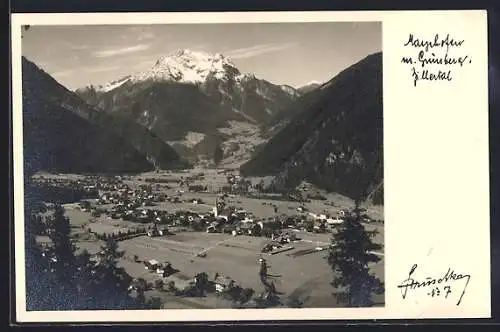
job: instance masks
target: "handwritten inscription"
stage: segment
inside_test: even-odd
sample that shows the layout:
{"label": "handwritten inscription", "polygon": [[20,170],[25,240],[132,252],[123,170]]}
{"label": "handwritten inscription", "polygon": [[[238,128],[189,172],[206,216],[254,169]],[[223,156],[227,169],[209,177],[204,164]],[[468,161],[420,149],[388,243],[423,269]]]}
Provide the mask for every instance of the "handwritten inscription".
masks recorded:
{"label": "handwritten inscription", "polygon": [[449,33],[443,38],[437,34],[430,40],[421,39],[409,33],[408,39],[402,44],[410,50],[412,55],[406,55],[401,58],[401,63],[409,66],[411,77],[415,87],[418,81],[452,81],[454,77],[454,70],[458,67],[463,67],[472,62],[471,56],[466,54],[461,54],[462,48],[466,40],[453,38]]}
{"label": "handwritten inscription", "polygon": [[[437,277],[427,277],[420,281],[413,278],[413,276],[418,265],[414,264],[409,271],[408,278],[404,280],[401,284],[397,286],[401,291],[402,298],[406,300],[409,291],[425,291],[425,294],[431,297],[441,297],[448,299],[454,293],[459,294],[456,305],[459,306],[465,293],[471,277],[469,274],[456,273],[453,269],[448,268],[447,272]],[[457,282],[463,280],[462,285],[458,284],[453,284],[453,282]]]}

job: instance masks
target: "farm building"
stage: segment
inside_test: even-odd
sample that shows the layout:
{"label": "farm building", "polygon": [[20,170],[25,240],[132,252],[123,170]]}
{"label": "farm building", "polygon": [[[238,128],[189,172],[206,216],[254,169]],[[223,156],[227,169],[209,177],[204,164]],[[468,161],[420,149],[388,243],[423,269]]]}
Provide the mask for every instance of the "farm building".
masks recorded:
{"label": "farm building", "polygon": [[224,276],[219,275],[214,281],[215,287],[215,289],[217,293],[221,293],[226,291],[230,289],[234,284],[235,282],[231,278]]}
{"label": "farm building", "polygon": [[146,261],[144,262],[145,268],[146,269],[151,270],[155,270],[161,267],[161,265],[157,260],[151,259],[153,260]]}

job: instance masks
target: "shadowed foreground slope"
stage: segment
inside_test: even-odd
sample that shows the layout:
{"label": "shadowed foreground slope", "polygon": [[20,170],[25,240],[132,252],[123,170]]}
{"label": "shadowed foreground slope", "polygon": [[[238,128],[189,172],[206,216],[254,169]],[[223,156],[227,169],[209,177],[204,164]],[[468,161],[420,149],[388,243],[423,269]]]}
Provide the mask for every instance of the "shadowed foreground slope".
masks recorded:
{"label": "shadowed foreground slope", "polygon": [[50,171],[69,172],[138,172],[152,170],[155,166],[165,168],[175,165],[180,159],[174,150],[155,137],[146,129],[136,124],[113,118],[93,109],[77,96],[65,88],[31,62],[23,58],[23,117],[25,169],[29,173],[41,169]]}

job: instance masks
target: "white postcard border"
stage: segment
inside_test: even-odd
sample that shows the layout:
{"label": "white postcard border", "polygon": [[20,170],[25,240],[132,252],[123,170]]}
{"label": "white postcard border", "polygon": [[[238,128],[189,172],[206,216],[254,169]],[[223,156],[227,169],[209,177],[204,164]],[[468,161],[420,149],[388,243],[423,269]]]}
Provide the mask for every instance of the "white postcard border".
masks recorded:
{"label": "white postcard border", "polygon": [[[17,320],[23,322],[91,322],[190,321],[306,320],[340,319],[443,318],[490,317],[489,195],[487,70],[486,11],[432,11],[286,12],[185,13],[100,13],[12,14],[12,63],[14,160],[15,256]],[[224,309],[141,311],[89,311],[25,312],[24,257],[22,137],[21,25],[150,24],[316,22],[329,21],[381,21],[383,32],[384,153],[385,217],[385,254],[386,304],[385,308],[285,309]],[[474,72],[466,71],[457,72],[456,82],[439,92],[447,98],[458,97],[466,92],[471,103],[464,103],[462,97],[452,104],[456,117],[453,123],[444,123],[452,113],[446,110],[451,104],[428,103],[424,109],[415,114],[415,100],[431,95],[436,98],[432,89],[422,88],[417,96],[416,89],[402,80],[407,73],[400,63],[404,35],[412,32],[416,34],[443,33],[458,33],[475,47],[469,50],[477,62]],[[463,229],[468,221],[458,213],[452,214],[453,220],[444,218],[441,212],[427,209],[421,220],[404,214],[406,210],[416,204],[405,202],[399,195],[408,195],[411,200],[428,197],[434,198],[432,191],[437,190],[444,194],[444,188],[434,189],[431,184],[439,180],[425,161],[426,153],[436,158],[440,165],[435,166],[441,171],[448,165],[455,174],[465,172],[475,180],[465,182],[470,187],[460,188],[471,195],[467,209],[474,212],[474,237],[467,251],[461,242],[472,229]],[[403,281],[412,263],[420,263],[428,273],[438,273],[449,264],[472,275],[466,298],[461,306],[445,305],[419,297],[415,300],[402,300],[397,284]],[[399,121],[405,121],[398,112],[404,106],[416,125],[423,125],[426,119],[433,119],[435,125],[430,129],[422,128],[422,133],[436,135],[420,140],[428,150],[418,149],[411,154],[405,152],[400,145],[418,146],[411,135],[416,133],[407,127],[401,128]],[[442,159],[434,147],[446,136],[463,134],[465,128],[472,141],[459,140],[463,148],[474,160],[463,159],[460,163],[458,147],[451,147],[450,160]],[[419,189],[426,187],[422,182],[428,185],[431,191],[410,193],[403,185],[414,185]],[[453,192],[459,189],[448,183],[450,197],[457,197]],[[410,158],[415,164],[410,169],[403,158]],[[440,137],[436,128],[440,123],[444,126]],[[444,197],[443,207],[454,205]],[[440,237],[434,236],[432,230],[445,233]],[[465,86],[466,75],[473,79]],[[472,106],[476,109],[476,113],[464,108]],[[447,137],[446,142],[451,143],[454,139]],[[409,175],[418,179],[408,180]],[[423,169],[428,173],[418,174]]]}

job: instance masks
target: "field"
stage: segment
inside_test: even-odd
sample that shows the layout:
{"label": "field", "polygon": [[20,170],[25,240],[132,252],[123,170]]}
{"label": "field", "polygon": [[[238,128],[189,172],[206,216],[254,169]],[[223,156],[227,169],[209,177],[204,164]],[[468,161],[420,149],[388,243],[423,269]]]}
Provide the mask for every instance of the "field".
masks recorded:
{"label": "field", "polygon": [[[211,279],[217,273],[231,277],[239,286],[253,288],[257,294],[263,292],[264,288],[259,278],[259,257],[265,257],[270,266],[269,273],[276,276],[272,279],[283,301],[295,299],[303,302],[303,307],[335,307],[342,306],[331,293],[335,291],[331,285],[332,273],[326,259],[327,251],[318,251],[314,248],[329,246],[331,234],[317,234],[300,231],[296,234],[300,240],[292,243],[293,249],[273,255],[261,254],[261,248],[271,240],[263,237],[235,236],[225,234],[188,231],[166,236],[153,238],[142,236],[119,242],[119,248],[126,252],[120,263],[133,278],[141,277],[152,282],[160,277],[154,273],[147,271],[142,263],[135,262],[132,257],[136,256],[141,260],[155,259],[160,262],[170,262],[174,268],[180,270],[172,277],[178,282],[189,279],[198,273],[206,271]],[[167,172],[142,174],[125,180],[131,188],[136,188],[147,179],[170,179],[168,187],[160,190],[169,196],[178,196],[183,203],[162,202],[148,208],[165,210],[169,212],[184,210],[206,213],[211,211],[217,196],[215,192],[204,193],[188,192],[187,187],[180,187],[175,181],[202,172],[206,175],[192,184],[209,185],[212,190],[226,184],[226,175],[217,170],[198,169],[180,173]],[[264,219],[283,214],[288,215],[295,215],[300,205],[315,213],[327,212],[334,215],[339,211],[353,208],[353,202],[348,198],[335,194],[326,194],[326,200],[313,200],[307,203],[267,199],[258,199],[232,195],[226,199],[226,203],[253,213],[257,219]],[[80,210],[76,204],[65,204],[66,215],[70,218],[73,232],[80,250],[86,249],[91,253],[99,252],[102,243],[90,237],[86,231],[89,227],[93,233],[115,233],[148,226],[118,219],[114,220],[104,214],[99,217],[91,217],[89,213]],[[149,291],[148,296],[161,296],[166,302],[165,308],[227,308],[231,304],[214,296],[202,298],[180,298],[156,291]],[[378,222],[364,225],[368,230],[377,229],[379,233],[373,241],[384,244],[384,226]],[[383,220],[383,206],[366,206],[367,212],[371,218]],[[383,282],[384,278],[383,248],[378,255],[382,258],[380,262],[370,268]],[[384,305],[384,295],[373,298],[378,305]],[[204,204],[194,204],[186,201],[194,198],[203,200]],[[78,176],[59,175],[58,178],[76,179]],[[206,251],[206,257],[196,256],[202,251]],[[256,184],[260,179],[252,179]]]}
{"label": "field", "polygon": [[[258,259],[262,257],[266,259],[270,266],[270,274],[275,275],[274,282],[283,299],[297,299],[304,302],[305,307],[334,307],[339,305],[331,294],[334,288],[330,285],[332,274],[325,258],[327,251],[315,251],[311,253],[309,249],[313,249],[320,246],[329,245],[329,234],[321,234],[299,233],[298,237],[303,239],[291,244],[295,249],[273,255],[261,254],[260,250],[269,240],[262,238],[243,236],[234,237],[230,235],[220,234],[198,233],[193,232],[170,236],[166,238],[155,238],[141,237],[120,242],[120,248],[130,254],[137,254],[141,260],[148,259],[155,259],[161,262],[169,261],[173,267],[180,270],[176,275],[180,279],[189,278],[200,272],[206,272],[211,276],[217,273],[230,277],[243,287],[253,288],[257,292],[263,292],[264,288],[259,279],[258,273],[259,269]],[[134,278],[142,277],[151,282],[159,277],[154,274],[146,271],[142,264],[125,260],[121,263]],[[383,280],[383,259],[372,268],[374,273]],[[207,257],[199,257],[195,255],[203,250],[207,250]],[[199,299],[190,297],[189,302],[200,303]],[[379,304],[383,304],[383,297],[376,299]],[[201,302],[208,302],[204,298]]]}

